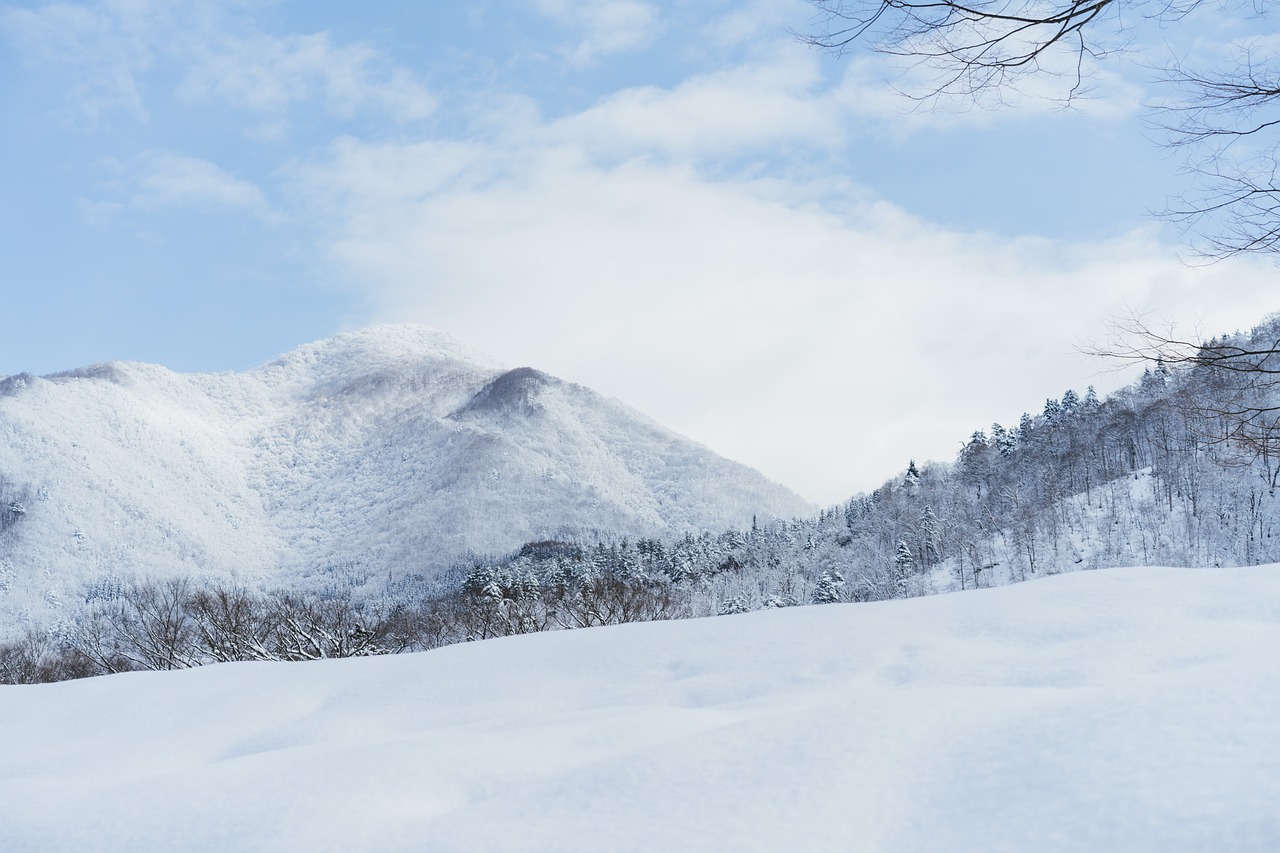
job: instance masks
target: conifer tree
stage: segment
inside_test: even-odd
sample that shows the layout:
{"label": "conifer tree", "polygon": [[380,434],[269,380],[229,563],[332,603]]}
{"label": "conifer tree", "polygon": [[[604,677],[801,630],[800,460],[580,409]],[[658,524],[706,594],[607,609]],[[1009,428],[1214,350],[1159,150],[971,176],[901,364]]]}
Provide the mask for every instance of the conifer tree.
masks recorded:
{"label": "conifer tree", "polygon": [[908,494],[912,496],[916,495],[919,489],[920,479],[920,475],[913,458],[909,463],[908,469],[904,477],[903,484]]}
{"label": "conifer tree", "polygon": [[838,603],[841,599],[840,589],[845,585],[845,579],[839,571],[824,571],[819,578],[815,586],[812,596],[813,604]]}
{"label": "conifer tree", "polygon": [[920,519],[919,526],[924,547],[923,552],[926,564],[939,559],[941,554],[940,537],[940,523],[930,506],[925,506]]}
{"label": "conifer tree", "polygon": [[1005,428],[998,423],[993,423],[991,429],[992,443],[1001,457],[1009,457],[1017,446],[1018,438],[1015,430]]}
{"label": "conifer tree", "polygon": [[894,559],[894,582],[896,595],[905,596],[907,589],[907,583],[913,569],[915,561],[910,548],[904,540],[900,540]]}

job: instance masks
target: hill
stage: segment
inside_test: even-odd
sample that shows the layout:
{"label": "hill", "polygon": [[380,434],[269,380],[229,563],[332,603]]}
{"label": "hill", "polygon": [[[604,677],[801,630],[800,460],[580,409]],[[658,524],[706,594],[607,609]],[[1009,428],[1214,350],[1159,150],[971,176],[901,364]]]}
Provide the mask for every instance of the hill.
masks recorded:
{"label": "hill", "polygon": [[433,573],[470,552],[504,552],[541,538],[602,535],[660,536],[749,524],[753,516],[789,516],[812,511],[802,499],[766,478],[666,429],[617,401],[530,368],[505,369],[440,332],[420,327],[382,326],[310,344],[246,373],[179,374],[152,364],[108,363],[44,377],[21,375],[0,380],[0,617],[6,622],[60,607],[81,595],[85,585],[122,577],[209,577],[305,587],[352,586],[406,572]]}
{"label": "hill", "polygon": [[907,600],[788,609],[726,617],[540,634],[453,646],[417,654],[296,664],[234,663],[169,673],[133,673],[47,685],[0,686],[7,747],[0,752],[0,820],[7,850],[604,850],[1091,851],[1258,851],[1280,849],[1280,731],[1273,713],[1280,703],[1280,566],[1240,569],[1125,569],[1078,573],[995,589]]}

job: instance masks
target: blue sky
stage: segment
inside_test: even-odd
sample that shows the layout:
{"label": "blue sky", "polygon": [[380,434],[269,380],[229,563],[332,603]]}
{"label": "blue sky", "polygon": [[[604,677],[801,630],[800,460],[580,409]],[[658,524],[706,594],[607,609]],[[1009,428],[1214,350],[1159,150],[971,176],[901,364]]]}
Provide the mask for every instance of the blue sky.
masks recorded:
{"label": "blue sky", "polygon": [[[1179,166],[1144,132],[1142,104],[1156,98],[1137,59],[1122,57],[1095,70],[1094,97],[1069,110],[1033,95],[1054,84],[1037,81],[1003,110],[952,104],[915,112],[889,88],[898,71],[866,53],[836,59],[805,48],[788,31],[807,28],[811,9],[802,0],[397,3],[116,1],[0,4],[0,374],[43,373],[109,359],[151,360],[185,372],[245,369],[310,340],[377,321],[436,326],[512,365],[530,364],[601,390],[824,503],[870,488],[915,458],[950,458],[969,431],[1040,407],[1046,394],[1123,381],[1073,348],[1104,333],[1107,318],[1129,306],[1216,331],[1249,325],[1276,308],[1273,265],[1254,259],[1194,270],[1179,263],[1179,236],[1146,215],[1180,187]],[[1242,32],[1237,22],[1216,17],[1187,30],[1158,30],[1138,38],[1210,52]]]}

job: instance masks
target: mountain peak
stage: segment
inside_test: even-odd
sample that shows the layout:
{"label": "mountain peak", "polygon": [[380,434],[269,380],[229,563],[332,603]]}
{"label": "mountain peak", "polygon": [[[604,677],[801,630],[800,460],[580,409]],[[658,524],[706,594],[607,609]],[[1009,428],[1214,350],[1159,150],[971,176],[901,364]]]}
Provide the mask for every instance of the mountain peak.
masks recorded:
{"label": "mountain peak", "polygon": [[267,376],[303,374],[313,380],[324,381],[357,376],[397,366],[461,363],[481,369],[498,370],[502,367],[495,359],[464,344],[447,333],[426,325],[400,324],[381,324],[341,333],[329,338],[302,345],[257,368],[254,372]]}
{"label": "mountain peak", "polygon": [[501,373],[478,392],[464,409],[470,413],[512,411],[529,414],[533,411],[535,397],[540,389],[550,381],[550,377],[540,371],[530,367],[521,367]]}
{"label": "mountain peak", "polygon": [[765,477],[669,431],[620,403],[527,366],[508,370],[438,330],[421,326],[375,326],[302,346],[246,373],[182,375],[139,362],[95,365],[45,379],[19,376],[0,385],[0,497],[26,506],[20,522],[0,528],[0,638],[19,613],[50,611],[81,594],[82,584],[136,575],[291,579],[299,584],[364,583],[369,577],[442,572],[465,554],[503,554],[531,541],[593,535],[660,536],[745,526],[755,514],[788,517],[810,510],[803,500]]}

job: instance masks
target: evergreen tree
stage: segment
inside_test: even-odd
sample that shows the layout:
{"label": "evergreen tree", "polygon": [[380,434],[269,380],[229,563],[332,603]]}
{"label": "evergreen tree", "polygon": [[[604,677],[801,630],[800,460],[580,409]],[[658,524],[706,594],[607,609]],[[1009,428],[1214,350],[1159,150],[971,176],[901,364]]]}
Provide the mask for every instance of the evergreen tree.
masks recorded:
{"label": "evergreen tree", "polygon": [[1163,359],[1158,358],[1156,362],[1156,367],[1154,374],[1161,387],[1167,386],[1170,377],[1170,373],[1166,364]]}
{"label": "evergreen tree", "polygon": [[819,578],[815,586],[812,596],[813,604],[838,603],[841,599],[840,589],[845,585],[845,579],[839,571],[824,571]]}
{"label": "evergreen tree", "polygon": [[926,506],[923,511],[919,522],[919,526],[924,547],[923,552],[926,564],[939,559],[941,555],[940,534],[940,523],[930,506]]}
{"label": "evergreen tree", "polygon": [[898,596],[905,596],[907,589],[907,583],[913,569],[915,561],[910,548],[904,540],[900,540],[894,559],[894,581],[895,591]]}
{"label": "evergreen tree", "polygon": [[913,458],[909,463],[908,469],[904,477],[903,484],[908,494],[913,496],[918,493],[920,481],[920,475]]}
{"label": "evergreen tree", "polygon": [[998,423],[993,423],[991,429],[991,442],[1001,457],[1009,457],[1017,446],[1018,438],[1015,430],[1008,430]]}

